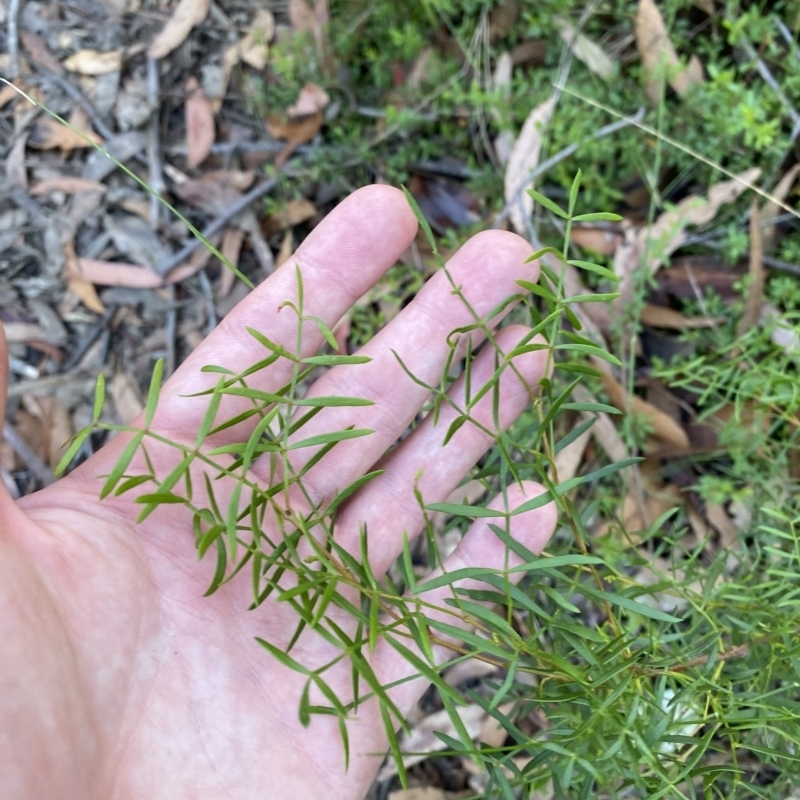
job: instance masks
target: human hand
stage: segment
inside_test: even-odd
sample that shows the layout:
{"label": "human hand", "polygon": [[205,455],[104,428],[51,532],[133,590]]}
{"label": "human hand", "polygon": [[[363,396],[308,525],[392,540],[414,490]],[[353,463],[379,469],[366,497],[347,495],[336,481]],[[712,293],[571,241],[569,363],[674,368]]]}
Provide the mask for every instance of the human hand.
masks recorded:
{"label": "human hand", "polygon": [[[387,743],[377,701],[364,702],[350,727],[350,768],[345,772],[340,734],[334,718],[314,717],[308,729],[299,724],[297,710],[304,679],[276,662],[253,639],[285,644],[298,624],[290,606],[269,600],[252,612],[249,581],[235,579],[204,599],[214,565],[197,561],[189,511],[181,506],[162,506],[138,526],[134,493],[99,501],[100,477],[110,472],[129,437],[121,434],[67,478],[15,504],[0,487],[0,637],[0,778],[3,800],[169,798],[325,798],[361,800],[375,775]],[[448,332],[473,320],[440,271],[391,323],[360,351],[371,363],[333,367],[311,388],[311,394],[361,396],[375,401],[371,407],[325,409],[303,428],[303,437],[354,425],[374,429],[372,435],[341,442],[308,472],[304,482],[316,499],[325,499],[379,464],[385,472],[350,498],[337,517],[338,542],[358,556],[358,529],[367,526],[372,571],[380,578],[401,552],[403,532],[416,537],[424,522],[413,493],[415,483],[427,502],[443,502],[493,441],[474,425],[463,425],[443,449],[441,439],[455,416],[445,406],[435,428],[429,419],[385,456],[424,404],[427,393],[404,373],[392,351],[422,380],[437,383],[446,359]],[[402,193],[376,185],[358,191],[334,209],[283,267],[235,308],[164,386],[152,429],[192,447],[209,399],[186,396],[215,386],[216,376],[199,372],[203,365],[216,362],[238,372],[264,357],[257,342],[244,332],[248,325],[293,351],[298,319],[279,305],[296,296],[296,263],[304,276],[306,314],[320,317],[331,327],[382,275],[413,241],[417,225]],[[515,280],[538,277],[527,242],[509,232],[485,232],[473,238],[449,261],[449,270],[478,314],[484,315],[517,290]],[[500,425],[507,427],[524,408],[547,366],[544,350],[519,356],[501,378]],[[509,557],[502,543],[479,518],[446,562],[446,570],[478,565],[503,569]],[[532,551],[540,552],[554,529],[556,512],[552,504],[512,517],[512,534]],[[372,655],[374,671],[385,684],[415,672],[394,650],[380,641]],[[292,657],[309,666],[328,662],[337,651],[311,630],[295,644]],[[411,709],[427,685],[420,677],[397,686],[390,694],[403,713]],[[279,361],[253,378],[253,386],[268,392],[288,380]],[[348,695],[352,673],[345,662],[325,673],[330,686],[343,697]],[[523,326],[508,326],[497,333],[497,342],[507,353],[528,333]],[[491,351],[475,360],[472,380],[484,384],[494,371]],[[541,489],[530,484],[510,487],[506,497],[513,508]],[[151,450],[156,469],[167,472],[177,460],[174,449]],[[303,336],[304,355],[312,355],[323,342],[318,329],[309,324]],[[250,434],[246,422],[214,440],[215,447]],[[491,391],[472,413],[492,425]],[[257,460],[251,469],[255,480],[268,480],[268,466]],[[425,596],[441,604],[450,591],[443,588]],[[231,414],[236,398],[225,397],[220,414]],[[7,375],[0,376],[0,399],[5,400]],[[307,460],[313,450],[292,451]]]}

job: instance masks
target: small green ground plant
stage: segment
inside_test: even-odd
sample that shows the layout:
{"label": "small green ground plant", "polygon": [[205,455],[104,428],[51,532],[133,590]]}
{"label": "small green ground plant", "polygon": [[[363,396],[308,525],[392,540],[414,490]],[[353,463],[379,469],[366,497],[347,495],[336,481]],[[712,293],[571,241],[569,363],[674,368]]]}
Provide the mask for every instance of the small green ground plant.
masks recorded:
{"label": "small green ground plant", "polygon": [[[598,377],[589,356],[619,367],[619,362],[581,331],[575,304],[612,301],[616,294],[564,298],[564,264],[611,281],[615,276],[603,265],[568,259],[569,229],[574,222],[614,220],[610,214],[575,214],[581,175],[573,181],[565,209],[535,191],[534,199],[565,223],[564,247],[543,249],[561,268],[544,267],[540,284],[519,281],[519,292],[486,315],[450,333],[450,357],[438,383],[425,385],[434,419],[453,401],[446,391],[459,376],[466,381],[466,401],[442,436],[444,445],[463,425],[479,425],[496,443],[471,476],[493,494],[525,479],[538,480],[547,490],[509,513],[482,505],[430,504],[418,493],[426,518],[424,572],[444,564],[431,514],[446,513],[453,528],[484,517],[520,564],[504,571],[475,567],[420,580],[419,552],[406,537],[402,556],[382,581],[369,571],[369,531],[362,529],[358,556],[341,547],[335,535],[337,513],[346,499],[380,473],[370,472],[321,505],[304,488],[304,476],[342,441],[372,433],[355,427],[303,438],[302,428],[324,408],[366,404],[358,397],[303,397],[307,379],[318,370],[365,361],[360,355],[339,355],[330,329],[304,312],[302,266],[297,266],[298,294],[283,304],[299,321],[295,352],[279,346],[254,329],[246,332],[263,347],[265,357],[239,374],[213,364],[204,369],[220,378],[207,393],[207,411],[193,446],[170,441],[149,430],[160,396],[161,364],[154,370],[142,429],[101,423],[104,389],[98,382],[93,425],[76,435],[64,464],[93,429],[126,431],[134,437],[101,487],[102,497],[137,491],[143,519],[163,505],[181,504],[192,510],[198,557],[217,559],[209,594],[232,579],[251,582],[253,611],[269,597],[293,609],[298,622],[290,642],[258,641],[270,656],[308,678],[297,712],[306,724],[316,714],[336,717],[348,759],[348,719],[361,703],[377,695],[400,782],[407,781],[398,731],[407,725],[370,666],[369,654],[382,638],[409,661],[410,679],[422,675],[433,683],[458,735],[440,735],[449,752],[471,758],[487,772],[486,798],[531,797],[546,786],[557,797],[759,797],[767,769],[771,791],[790,787],[797,762],[798,606],[785,581],[800,567],[796,513],[774,504],[759,522],[760,540],[731,580],[725,554],[701,566],[702,542],[688,550],[682,546],[683,519],[658,519],[642,536],[654,556],[667,556],[674,570],[654,585],[642,585],[632,574],[648,560],[609,540],[590,541],[587,529],[601,497],[636,459],[608,464],[566,481],[558,480],[555,456],[594,424],[593,415],[616,411],[603,403],[575,403],[571,396],[578,383]],[[519,423],[503,432],[497,417],[500,378],[517,354],[546,349],[550,369]],[[559,508],[562,526],[544,556],[525,550],[509,533],[512,516],[553,501]],[[442,680],[433,649],[443,647],[452,654],[445,667],[473,657],[498,666],[497,678],[463,692]],[[457,712],[464,703],[480,704],[508,733],[508,744],[498,747],[476,746]],[[339,656],[313,671],[293,657],[293,644],[310,627],[337,647]],[[170,474],[127,472],[135,456],[153,446],[176,447],[180,458]],[[509,311],[532,326],[530,334],[511,352],[498,347],[493,322]],[[494,354],[495,374],[483,385],[471,385],[472,343],[480,337]],[[291,379],[270,395],[251,387],[253,375],[282,360],[290,366]],[[215,448],[203,445],[216,434],[254,417],[259,422],[247,440]],[[338,697],[326,683],[326,670],[343,660],[352,670],[352,697]],[[318,325],[333,353],[302,357],[302,330],[307,323]],[[225,396],[243,398],[250,406],[232,419],[217,419]],[[495,422],[489,429],[472,416],[477,402],[491,395]],[[269,459],[271,479],[266,487],[251,477],[252,462],[263,455]],[[215,501],[215,482],[224,475],[237,486],[225,505]],[[205,504],[196,504],[190,474],[202,462]],[[427,603],[426,592],[446,586],[453,591],[444,608]],[[523,719],[539,708],[550,725],[533,733]],[[410,194],[409,200],[436,256],[436,241]],[[293,469],[292,451],[315,448],[301,470]],[[440,259],[454,292],[467,302]],[[346,632],[342,617],[355,622],[355,634]],[[526,578],[516,586],[509,577],[522,571]],[[587,418],[575,426],[575,413]]]}

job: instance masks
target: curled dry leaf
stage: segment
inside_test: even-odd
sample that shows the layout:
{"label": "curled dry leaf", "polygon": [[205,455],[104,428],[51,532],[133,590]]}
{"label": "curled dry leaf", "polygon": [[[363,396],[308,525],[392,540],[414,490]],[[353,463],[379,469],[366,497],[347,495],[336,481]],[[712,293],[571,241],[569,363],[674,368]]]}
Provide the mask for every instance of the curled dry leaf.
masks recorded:
{"label": "curled dry leaf", "polygon": [[111,381],[110,392],[121,424],[128,425],[141,413],[144,407],[138,386],[130,375],[123,371],[117,371]]}
{"label": "curled dry leaf", "polygon": [[63,73],[63,68],[61,64],[48,46],[44,38],[27,30],[20,30],[19,35],[20,41],[33,62],[47,70],[59,75]]}
{"label": "curled dry leaf", "polygon": [[665,413],[637,395],[628,395],[626,391],[616,379],[609,372],[602,372],[602,378],[604,386],[612,404],[623,412],[631,412],[643,418],[653,430],[654,435],[661,441],[679,450],[688,450],[690,446],[688,437],[682,426]]}
{"label": "curled dry leaf", "polygon": [[615,63],[607,53],[597,44],[584,34],[579,32],[566,20],[560,17],[554,17],[561,38],[576,58],[582,62],[593,72],[606,81],[613,77],[615,69]]}
{"label": "curled dry leaf", "polygon": [[89,76],[98,76],[118,71],[122,69],[122,50],[116,50],[103,52],[89,49],[81,49],[65,60],[63,65],[68,71]]}
{"label": "curled dry leaf", "polygon": [[274,36],[275,30],[275,21],[271,12],[265,9],[258,9],[249,30],[239,41],[225,50],[221,62],[221,76],[219,90],[209,100],[215,113],[219,111],[228,87],[233,70],[241,60],[255,69],[261,70],[265,68],[269,52],[269,44]]}
{"label": "curled dry leaf", "polygon": [[147,51],[148,56],[157,59],[163,58],[184,42],[193,27],[205,20],[209,10],[210,0],[179,0],[171,16],[160,33],[154,39]]}
{"label": "curled dry leaf", "polygon": [[241,60],[255,69],[262,70],[266,67],[269,50],[269,45],[275,33],[275,18],[268,9],[258,9],[248,32],[240,41],[238,45]]}
{"label": "curled dry leaf", "polygon": [[668,32],[662,16],[654,0],[639,0],[635,24],[636,44],[643,64],[646,77],[646,92],[651,101],[658,102],[660,97],[660,85],[662,70],[666,70],[666,78],[677,94],[683,95],[693,86],[697,85],[703,81],[702,67],[698,59],[694,56],[688,66],[681,68],[678,56],[669,38]]}
{"label": "curled dry leaf", "polygon": [[275,165],[281,167],[297,147],[310,141],[319,131],[322,125],[323,119],[323,111],[318,111],[313,114],[295,119],[289,119],[274,115],[269,116],[266,121],[267,129],[273,137],[287,140],[287,145],[276,158]]}
{"label": "curled dry leaf", "polygon": [[134,288],[158,288],[164,284],[161,278],[152,268],[119,262],[112,262],[87,258],[77,258],[71,268],[70,273],[95,285],[112,286],[120,286]]}
{"label": "curled dry leaf", "polygon": [[643,306],[640,317],[642,323],[651,327],[681,330],[710,327],[720,323],[723,318],[709,317],[687,317],[680,312],[671,308],[647,303]]}
{"label": "curled dry leaf", "polygon": [[620,233],[606,229],[587,227],[580,227],[576,226],[571,229],[570,238],[573,243],[585,249],[598,254],[608,256],[614,254],[622,237]]}
{"label": "curled dry leaf", "polygon": [[310,201],[304,198],[290,201],[282,211],[267,218],[264,222],[262,227],[266,235],[269,236],[280,231],[293,227],[312,218],[317,212],[315,205]]}
{"label": "curled dry leaf", "polygon": [[188,168],[192,169],[200,165],[208,156],[214,143],[216,135],[214,113],[197,80],[192,75],[186,82],[187,99],[185,103],[185,119],[187,146],[187,156],[186,163]]}
{"label": "curled dry leaf", "polygon": [[316,84],[310,83],[303,86],[297,100],[293,105],[287,108],[287,113],[290,117],[295,118],[313,114],[325,108],[330,103],[330,98],[327,92],[321,87]]}
{"label": "curled dry leaf", "polygon": [[533,212],[533,199],[525,192],[532,184],[529,175],[538,164],[541,152],[543,132],[550,120],[556,103],[556,96],[551,96],[530,112],[510,153],[506,167],[504,182],[504,194],[506,203],[510,204],[510,219],[517,232],[523,235],[527,233],[526,222]]}
{"label": "curled dry leaf", "polygon": [[66,176],[64,177],[54,178],[41,181],[31,186],[29,193],[33,196],[47,195],[51,192],[61,192],[67,194],[71,194],[84,191],[105,191],[105,186],[101,183],[83,178]]}
{"label": "curled dry leaf", "polygon": [[34,123],[28,137],[28,145],[34,148],[44,150],[60,148],[64,151],[70,151],[81,148],[92,147],[103,143],[103,139],[88,128],[85,119],[81,113],[73,112],[70,122],[70,127],[47,115],[40,116]]}
{"label": "curled dry leaf", "polygon": [[707,197],[692,195],[681,200],[675,207],[661,214],[652,225],[635,232],[630,226],[624,230],[626,237],[617,251],[613,268],[620,279],[620,290],[624,298],[629,291],[633,273],[640,265],[645,256],[648,270],[652,273],[656,273],[665,260],[687,240],[686,228],[689,225],[701,226],[713,220],[722,206],[734,201],[747,189],[752,187],[762,172],[759,168],[754,168],[739,174],[735,179],[720,182],[710,187]]}

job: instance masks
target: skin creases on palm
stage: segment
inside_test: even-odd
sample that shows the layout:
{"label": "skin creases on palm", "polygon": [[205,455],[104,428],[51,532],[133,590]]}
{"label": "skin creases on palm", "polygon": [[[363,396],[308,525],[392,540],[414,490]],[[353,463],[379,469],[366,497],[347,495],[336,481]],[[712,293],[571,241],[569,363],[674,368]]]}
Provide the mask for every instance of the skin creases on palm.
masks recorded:
{"label": "skin creases on palm", "polygon": [[[376,774],[387,744],[378,701],[364,701],[348,724],[351,764],[346,772],[337,718],[314,716],[306,729],[297,716],[305,677],[283,665],[253,641],[256,637],[284,648],[299,625],[291,604],[268,601],[250,612],[253,590],[244,574],[203,598],[214,572],[213,558],[198,562],[190,513],[182,506],[162,506],[137,526],[136,491],[99,501],[99,490],[131,437],[123,433],[59,483],[16,503],[0,494],[0,590],[3,600],[0,719],[0,770],[3,800],[22,798],[275,798],[320,797],[360,800]],[[370,399],[373,405],[325,408],[294,435],[303,438],[352,427],[372,429],[371,435],[341,441],[305,473],[302,485],[316,504],[374,469],[385,470],[352,495],[337,513],[335,540],[358,559],[360,530],[366,525],[371,570],[379,580],[401,552],[403,534],[418,536],[424,523],[414,488],[429,502],[443,502],[492,443],[494,424],[491,391],[471,412],[485,427],[463,424],[443,449],[441,440],[458,413],[445,404],[435,427],[429,417],[391,451],[427,399],[427,391],[408,378],[395,355],[422,381],[436,383],[446,362],[448,333],[472,321],[469,310],[439,271],[408,306],[360,351],[370,363],[334,366],[313,385],[308,397],[348,396]],[[164,385],[150,430],[193,447],[209,398],[188,396],[214,387],[218,376],[200,371],[205,364],[220,364],[237,373],[265,356],[262,346],[245,332],[249,326],[294,352],[298,318],[282,302],[297,296],[296,265],[305,286],[304,315],[320,317],[331,328],[403,253],[415,237],[416,221],[400,191],[377,185],[354,193],[326,218],[287,263],[242,302]],[[536,280],[538,270],[526,241],[497,230],[475,236],[452,257],[447,268],[476,313],[484,315],[516,291],[517,279]],[[547,365],[541,350],[516,357],[500,379],[499,425],[506,428],[526,406]],[[444,564],[448,571],[472,564],[501,569],[516,558],[479,518]],[[512,535],[534,552],[542,550],[555,525],[555,509],[549,505],[513,517]],[[342,651],[314,631],[304,630],[290,655],[313,670],[331,661]],[[385,685],[417,672],[384,640],[368,656],[376,677]],[[325,672],[325,682],[345,703],[352,695],[351,668],[344,658]],[[253,386],[268,393],[288,382],[292,365],[279,361],[253,378]],[[427,685],[420,677],[397,685],[389,695],[401,713],[409,711]],[[532,483],[512,486],[492,507],[517,506],[541,490]],[[472,385],[487,383],[494,371],[493,352],[485,350],[472,363]],[[158,475],[166,475],[177,463],[174,447],[147,448]],[[496,333],[495,345],[507,353],[528,333],[523,326],[508,325]],[[303,355],[313,355],[324,342],[317,324],[304,324]],[[212,448],[248,438],[248,422],[213,436]],[[265,486],[270,478],[268,455],[252,463],[251,479]],[[216,419],[231,418],[241,398],[224,397]],[[317,448],[291,450],[295,470],[303,468]],[[427,601],[442,606],[452,587],[428,592]],[[202,468],[194,465],[195,502],[202,504]],[[232,496],[234,482],[215,481],[218,499]],[[333,619],[352,632],[354,621],[336,609]],[[280,537],[280,529],[265,519],[265,533]],[[458,382],[449,391],[456,402],[465,392]],[[309,498],[290,496],[295,512]]]}

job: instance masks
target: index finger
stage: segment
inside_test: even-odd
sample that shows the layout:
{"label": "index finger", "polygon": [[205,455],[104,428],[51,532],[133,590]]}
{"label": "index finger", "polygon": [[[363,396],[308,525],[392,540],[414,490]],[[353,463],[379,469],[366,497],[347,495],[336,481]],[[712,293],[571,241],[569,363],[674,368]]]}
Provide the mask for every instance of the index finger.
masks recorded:
{"label": "index finger", "polygon": [[[286,300],[296,301],[298,289],[295,265],[301,266],[304,286],[304,315],[320,317],[331,329],[346,312],[397,260],[413,241],[418,224],[402,192],[389,186],[374,185],[357,190],[332,211],[309,236],[290,259],[234,309],[200,347],[195,350],[166,384],[162,392],[154,426],[178,436],[183,432],[193,439],[208,406],[208,397],[190,398],[184,396],[215,387],[219,376],[200,372],[203,366],[216,363],[238,374],[266,357],[267,351],[245,330],[250,326],[291,352],[296,350],[298,322],[295,312],[280,306]],[[267,370],[252,377],[252,386],[267,391],[285,384],[291,376],[292,363],[281,358]],[[316,323],[306,323],[303,327],[302,356],[313,355],[324,341]],[[232,417],[241,398],[226,397],[219,419]]]}

